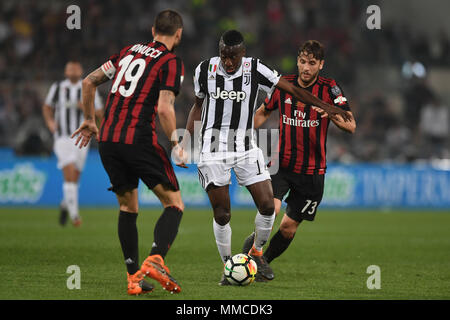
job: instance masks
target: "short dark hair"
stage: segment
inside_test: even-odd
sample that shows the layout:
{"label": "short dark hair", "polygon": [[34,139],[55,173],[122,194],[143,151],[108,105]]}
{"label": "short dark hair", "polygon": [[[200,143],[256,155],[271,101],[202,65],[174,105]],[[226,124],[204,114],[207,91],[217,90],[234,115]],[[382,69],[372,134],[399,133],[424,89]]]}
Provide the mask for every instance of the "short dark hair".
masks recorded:
{"label": "short dark hair", "polygon": [[183,23],[181,15],[177,12],[173,10],[167,9],[159,13],[155,19],[154,23],[155,33],[159,35],[166,35],[170,36],[174,35],[179,28],[183,28]]}
{"label": "short dark hair", "polygon": [[300,48],[298,52],[298,56],[300,56],[302,52],[305,52],[307,55],[312,54],[315,59],[319,60],[323,60],[324,58],[324,48],[323,44],[316,40],[308,40],[303,43]]}
{"label": "short dark hair", "polygon": [[242,35],[239,31],[235,30],[228,30],[230,31],[226,31],[221,37],[221,41],[227,46],[234,46],[243,43],[244,39]]}

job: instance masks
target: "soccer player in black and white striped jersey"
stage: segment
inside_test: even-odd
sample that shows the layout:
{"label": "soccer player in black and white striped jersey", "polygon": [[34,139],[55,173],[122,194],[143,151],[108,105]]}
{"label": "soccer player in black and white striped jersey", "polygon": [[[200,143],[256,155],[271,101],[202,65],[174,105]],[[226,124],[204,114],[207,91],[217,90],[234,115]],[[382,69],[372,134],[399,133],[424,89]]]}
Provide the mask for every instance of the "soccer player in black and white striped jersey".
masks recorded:
{"label": "soccer player in black and white striped jersey", "polygon": [[[214,212],[213,228],[219,252],[224,264],[231,256],[231,228],[229,222],[231,217],[229,191],[231,168],[234,171],[239,184],[247,187],[253,198],[258,210],[255,220],[255,239],[249,255],[256,260],[259,275],[271,280],[275,276],[262,254],[262,248],[269,238],[275,216],[274,212],[273,193],[268,170],[265,165],[263,154],[254,141],[253,120],[258,92],[261,88],[270,95],[276,87],[288,92],[301,101],[318,106],[327,112],[328,117],[339,115],[348,120],[344,111],[323,102],[304,89],[295,87],[258,59],[245,56],[245,47],[242,34],[235,30],[224,32],[219,43],[219,56],[201,62],[196,69],[194,78],[195,102],[190,112],[187,123],[187,129],[192,136],[194,129],[194,121],[202,119],[200,138],[201,143],[198,167],[199,179],[209,198]],[[228,285],[227,281],[223,276],[220,285]]]}
{"label": "soccer player in black and white striped jersey", "polygon": [[[69,215],[74,226],[80,226],[81,222],[78,207],[78,181],[86,159],[88,149],[80,149],[75,146],[70,138],[72,132],[76,130],[84,120],[80,102],[81,102],[81,89],[83,69],[79,61],[69,61],[65,67],[65,79],[52,84],[43,106],[43,115],[49,130],[54,134],[54,151],[58,160],[57,164],[58,168],[62,170],[64,179],[63,186],[63,200],[61,204],[60,224],[64,226],[67,220],[67,215]],[[102,118],[102,103],[99,95],[96,92],[95,105],[97,116]]]}

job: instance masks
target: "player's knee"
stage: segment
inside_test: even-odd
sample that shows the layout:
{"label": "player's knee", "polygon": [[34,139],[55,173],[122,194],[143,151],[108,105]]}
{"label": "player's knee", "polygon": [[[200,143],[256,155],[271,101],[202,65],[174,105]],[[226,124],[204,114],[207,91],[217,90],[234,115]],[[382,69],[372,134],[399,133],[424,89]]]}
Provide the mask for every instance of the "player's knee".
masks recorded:
{"label": "player's knee", "polygon": [[294,224],[286,223],[282,221],[282,222],[280,225],[280,231],[284,238],[289,239],[290,239],[294,238],[297,228],[298,227]]}
{"label": "player's knee", "polygon": [[176,193],[172,195],[165,198],[161,198],[162,205],[165,207],[168,207],[173,206],[178,208],[182,211],[184,211],[184,204],[179,193]]}
{"label": "player's knee", "polygon": [[266,200],[259,206],[258,211],[259,209],[260,214],[267,216],[274,214],[275,209],[274,202],[271,200]]}
{"label": "player's knee", "polygon": [[132,204],[121,204],[120,206],[120,210],[125,212],[138,213],[138,208],[139,210],[137,203],[136,205]]}
{"label": "player's knee", "polygon": [[223,226],[230,222],[231,216],[231,214],[229,209],[222,207],[219,206],[214,208],[214,218],[217,224]]}
{"label": "player's knee", "polygon": [[178,200],[180,201],[176,201],[170,206],[174,206],[177,207],[180,211],[184,211],[184,204],[182,200]]}

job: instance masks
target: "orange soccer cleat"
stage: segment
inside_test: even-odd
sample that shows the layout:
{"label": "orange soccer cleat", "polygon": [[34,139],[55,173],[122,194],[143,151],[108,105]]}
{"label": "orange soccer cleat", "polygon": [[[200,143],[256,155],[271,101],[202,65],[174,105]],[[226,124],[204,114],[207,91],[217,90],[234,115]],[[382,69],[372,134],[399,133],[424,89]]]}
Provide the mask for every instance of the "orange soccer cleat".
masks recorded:
{"label": "orange soccer cleat", "polygon": [[[257,265],[257,271],[256,278],[258,282],[261,282],[265,280],[273,280],[275,276],[274,275],[273,271],[270,266],[263,254],[262,250],[258,251],[253,245],[248,255],[253,259],[254,259]],[[260,278],[263,277],[264,279]]]}
{"label": "orange soccer cleat", "polygon": [[167,266],[165,266],[163,258],[159,255],[151,255],[144,261],[141,267],[141,271],[143,274],[152,278],[159,282],[164,289],[172,293],[177,293],[181,292],[181,288],[177,282],[170,274],[170,272]]}
{"label": "orange soccer cleat", "polygon": [[77,218],[72,221],[73,226],[77,228],[81,226],[82,222],[81,218]]}
{"label": "orange soccer cleat", "polygon": [[153,291],[154,287],[153,285],[149,283],[144,280],[144,276],[141,271],[138,270],[135,274],[131,275],[127,272],[127,278],[128,284],[127,293],[130,295],[136,295],[148,293]]}

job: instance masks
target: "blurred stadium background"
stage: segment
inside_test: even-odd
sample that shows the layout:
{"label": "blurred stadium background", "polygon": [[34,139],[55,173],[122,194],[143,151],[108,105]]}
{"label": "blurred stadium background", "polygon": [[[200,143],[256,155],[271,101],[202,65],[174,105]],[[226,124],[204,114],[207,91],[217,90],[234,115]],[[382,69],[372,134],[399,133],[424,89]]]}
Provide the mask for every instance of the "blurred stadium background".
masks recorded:
{"label": "blurred stadium background", "polygon": [[[16,175],[10,170],[14,163],[21,162],[29,155],[42,160],[52,156],[52,136],[46,127],[41,114],[41,107],[52,82],[63,78],[63,66],[71,58],[82,62],[86,73],[94,69],[127,44],[151,40],[150,28],[156,12],[167,7],[175,8],[182,13],[185,25],[184,38],[177,52],[185,62],[186,78],[176,104],[178,127],[184,128],[193,99],[192,72],[201,60],[217,54],[217,44],[220,34],[226,29],[237,28],[245,34],[249,55],[259,57],[283,74],[296,72],[296,53],[300,44],[306,39],[318,39],[326,45],[325,67],[322,73],[338,80],[348,97],[357,121],[357,133],[351,136],[331,126],[328,138],[328,162],[351,165],[362,164],[411,166],[420,164],[422,167],[447,171],[450,166],[449,129],[450,81],[450,20],[445,16],[450,10],[450,3],[446,1],[406,1],[268,0],[262,1],[250,0],[133,1],[133,5],[124,1],[15,1],[3,0],[0,5],[0,142],[4,164],[0,167],[3,172],[0,202],[8,204],[17,203],[11,181]],[[437,193],[437,197],[431,196],[422,206],[436,206],[436,199],[448,208],[450,204],[449,177],[447,173],[433,171],[428,194]],[[369,30],[366,26],[367,8],[372,3],[381,7],[381,30]],[[81,9],[81,30],[66,29],[67,7],[76,3]],[[411,179],[416,181],[410,199],[422,189],[427,178],[403,175],[403,185],[408,186]],[[381,171],[380,176],[378,189],[382,188],[391,174]],[[110,84],[100,86],[101,95],[105,100]],[[275,114],[265,127],[277,127]],[[98,165],[94,142],[90,158]],[[347,187],[347,193],[356,193],[357,183]],[[401,207],[409,190],[405,190],[402,199],[394,203]],[[348,180],[338,179],[337,186],[348,185]],[[373,199],[376,204],[390,204],[384,199]],[[60,176],[54,168],[46,177]],[[327,194],[332,193],[333,182],[328,182]],[[334,182],[332,173],[332,164],[327,179]],[[349,172],[356,180],[363,175],[353,173]],[[207,199],[197,194],[198,203]],[[160,134],[161,143],[166,144],[165,136]],[[333,188],[338,201],[340,191]],[[393,189],[397,183],[394,179],[391,184]],[[82,193],[79,201],[85,203]],[[366,180],[373,180],[370,174]]]}
{"label": "blurred stadium background", "polygon": [[[170,262],[186,289],[185,294],[175,298],[225,299],[270,298],[274,299],[417,298],[449,298],[449,253],[450,239],[448,224],[450,208],[450,18],[450,2],[443,0],[380,1],[352,0],[200,0],[68,1],[0,0],[0,244],[0,299],[45,298],[124,299],[124,271],[117,239],[116,200],[106,189],[110,185],[93,142],[80,185],[82,229],[60,228],[57,224],[62,178],[52,151],[52,137],[43,120],[41,109],[51,83],[62,78],[65,63],[70,59],[79,60],[87,73],[100,65],[125,45],[151,40],[150,28],[156,13],[169,7],[182,13],[185,26],[181,45],[176,52],[184,61],[186,74],[181,93],[176,100],[177,127],[184,128],[193,99],[192,73],[199,61],[217,54],[218,38],[225,29],[237,28],[245,34],[248,55],[260,58],[283,74],[296,73],[296,53],[303,40],[318,39],[326,46],[324,75],[335,78],[345,92],[357,121],[357,133],[348,135],[331,126],[327,146],[329,167],[324,198],[316,223],[305,225],[291,249],[273,264],[279,280],[266,285],[254,284],[252,291],[216,288],[220,266],[212,233],[209,203],[197,180],[195,164],[188,170],[177,170],[183,198],[187,205],[178,239],[170,254]],[[232,191],[233,208],[246,207],[233,211],[233,251],[240,250],[240,242],[250,232],[254,217],[254,206],[247,192],[233,182]],[[156,200],[148,190],[140,188],[140,202],[151,215],[143,214],[139,223],[147,225],[140,234],[141,257],[145,256],[152,237],[151,231],[160,210]],[[65,286],[67,265],[76,263],[83,271],[83,290],[71,293]],[[366,267],[375,262],[383,269],[383,290],[376,292],[366,289]],[[381,7],[381,30],[368,30],[366,8],[373,3]],[[81,7],[81,30],[66,29],[67,7],[72,4]],[[98,88],[104,101],[109,89],[109,82]],[[264,127],[275,128],[278,120],[274,117]],[[202,278],[198,276],[198,263],[203,265]],[[154,298],[165,298],[164,293],[155,292]],[[168,143],[160,133],[161,144]],[[186,259],[185,252],[197,259]],[[205,208],[199,215],[196,206]]]}

